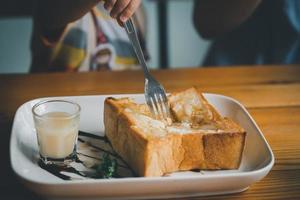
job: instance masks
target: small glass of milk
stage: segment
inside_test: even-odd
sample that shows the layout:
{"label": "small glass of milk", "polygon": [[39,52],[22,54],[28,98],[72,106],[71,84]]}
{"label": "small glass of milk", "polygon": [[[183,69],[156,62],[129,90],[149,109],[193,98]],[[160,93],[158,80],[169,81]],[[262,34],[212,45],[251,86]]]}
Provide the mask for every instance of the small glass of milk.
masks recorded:
{"label": "small glass of milk", "polygon": [[69,101],[63,100],[50,100],[44,101],[38,103],[33,106],[32,111],[36,130],[39,149],[40,159],[46,164],[66,165],[76,159],[76,147],[78,136],[80,113],[81,108],[77,103]]}

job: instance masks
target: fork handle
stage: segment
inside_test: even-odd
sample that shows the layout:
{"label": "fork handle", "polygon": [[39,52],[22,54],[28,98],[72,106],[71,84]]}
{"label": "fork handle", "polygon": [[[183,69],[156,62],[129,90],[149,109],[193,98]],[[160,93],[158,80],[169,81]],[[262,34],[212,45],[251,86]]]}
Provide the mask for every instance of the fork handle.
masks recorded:
{"label": "fork handle", "polygon": [[135,26],[131,18],[125,22],[125,29],[131,42],[135,52],[139,61],[139,62],[143,68],[144,72],[144,74],[146,77],[149,73],[148,69],[143,52],[141,48],[137,33],[135,27]]}

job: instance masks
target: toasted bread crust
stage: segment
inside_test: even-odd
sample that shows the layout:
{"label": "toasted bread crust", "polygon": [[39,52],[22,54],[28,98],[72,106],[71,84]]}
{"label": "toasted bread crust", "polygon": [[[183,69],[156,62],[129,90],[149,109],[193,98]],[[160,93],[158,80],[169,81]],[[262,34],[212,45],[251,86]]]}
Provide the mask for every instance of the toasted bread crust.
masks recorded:
{"label": "toasted bread crust", "polygon": [[[139,117],[134,117],[131,112],[139,111],[144,115],[150,114],[145,107],[138,105],[127,99],[117,99],[109,98],[105,100],[104,113],[104,121],[106,134],[114,149],[130,166],[139,176],[144,176],[148,177],[155,176],[161,176],[165,174],[177,171],[197,169],[237,169],[240,164],[244,147],[246,134],[245,130],[228,118],[222,118],[219,113],[215,110],[197,90],[193,89],[192,92],[196,92],[206,110],[203,111],[203,118],[208,117],[211,122],[217,127],[221,127],[222,131],[214,131],[206,132],[199,129],[187,134],[181,134],[169,132],[163,132],[163,134],[159,135],[149,133],[149,129],[140,126]],[[130,112],[125,111],[127,107],[131,107]],[[200,122],[207,122],[207,119],[205,119]],[[179,92],[174,95],[181,95]]]}

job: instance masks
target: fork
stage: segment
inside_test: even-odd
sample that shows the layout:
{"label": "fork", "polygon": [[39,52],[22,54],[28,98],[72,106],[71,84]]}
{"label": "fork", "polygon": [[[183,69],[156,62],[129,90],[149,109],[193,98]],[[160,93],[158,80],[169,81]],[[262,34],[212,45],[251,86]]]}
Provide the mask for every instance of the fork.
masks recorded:
{"label": "fork", "polygon": [[131,42],[138,59],[143,69],[145,81],[145,86],[144,90],[145,94],[145,98],[148,106],[154,118],[157,119],[164,120],[168,122],[170,117],[168,101],[165,91],[163,87],[150,73],[147,66],[140,44],[135,27],[134,23],[133,23],[132,19],[129,19],[124,25],[128,36]]}

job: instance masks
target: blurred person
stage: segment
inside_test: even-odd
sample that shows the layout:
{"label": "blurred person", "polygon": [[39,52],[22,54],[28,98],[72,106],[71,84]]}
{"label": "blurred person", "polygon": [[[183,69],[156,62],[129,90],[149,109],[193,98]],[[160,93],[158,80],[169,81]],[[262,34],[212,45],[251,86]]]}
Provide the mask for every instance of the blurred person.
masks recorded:
{"label": "blurred person", "polygon": [[134,69],[138,68],[138,63],[134,51],[128,38],[126,32],[122,26],[131,16],[134,19],[136,24],[144,52],[145,50],[144,38],[145,28],[145,19],[142,8],[140,6],[141,0],[107,0],[103,1],[97,0],[44,0],[42,1],[36,1],[35,6],[33,34],[31,44],[32,58],[32,62],[30,71],[34,73],[39,72],[70,71],[70,72],[87,71],[112,70]]}
{"label": "blurred person", "polygon": [[202,65],[206,66],[239,65],[266,64],[287,64],[300,63],[300,0],[228,0],[224,1],[214,0],[195,0],[194,15],[194,23],[197,30],[204,39],[212,39],[212,44]]}

